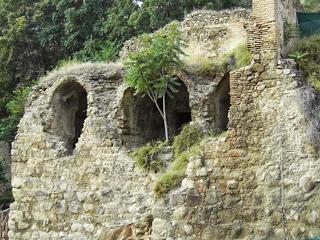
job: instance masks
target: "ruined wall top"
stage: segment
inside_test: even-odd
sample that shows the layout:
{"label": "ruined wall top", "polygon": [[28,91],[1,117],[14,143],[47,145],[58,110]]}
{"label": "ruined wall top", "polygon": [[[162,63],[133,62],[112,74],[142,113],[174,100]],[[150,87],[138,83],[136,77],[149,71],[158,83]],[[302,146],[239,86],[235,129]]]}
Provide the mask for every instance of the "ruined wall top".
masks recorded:
{"label": "ruined wall top", "polygon": [[280,56],[285,50],[286,46],[285,39],[285,35],[286,27],[289,25],[287,24],[296,25],[297,20],[296,13],[296,8],[297,6],[293,0],[253,0],[253,14],[253,21],[252,25],[249,30],[249,45],[252,50],[254,57],[256,61],[269,62],[274,65],[276,64]]}

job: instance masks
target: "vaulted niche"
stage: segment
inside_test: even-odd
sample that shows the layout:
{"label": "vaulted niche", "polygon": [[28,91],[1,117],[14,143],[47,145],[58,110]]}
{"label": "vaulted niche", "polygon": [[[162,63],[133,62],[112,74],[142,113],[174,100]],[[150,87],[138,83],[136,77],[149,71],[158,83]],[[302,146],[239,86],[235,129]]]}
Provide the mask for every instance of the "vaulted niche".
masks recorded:
{"label": "vaulted niche", "polygon": [[[124,145],[129,148],[140,146],[148,142],[154,141],[165,138],[163,121],[154,103],[146,96],[134,95],[134,91],[131,89],[127,89],[123,97],[119,120],[120,118],[120,125],[119,127],[122,131],[122,136]],[[180,132],[183,125],[191,121],[191,110],[189,104],[189,94],[185,85],[180,81],[181,84],[178,88],[178,92],[174,94],[173,98],[166,97],[167,101],[166,105],[167,111],[167,119],[170,138],[172,137]],[[161,98],[159,102],[160,107],[162,107]]]}
{"label": "vaulted niche", "polygon": [[229,120],[228,115],[230,107],[230,79],[229,74],[226,74],[217,87],[217,89],[213,92],[209,98],[208,107],[208,112],[209,120],[210,124],[215,132],[220,132],[227,131],[228,129],[228,124]]}
{"label": "vaulted niche", "polygon": [[73,81],[64,84],[56,89],[53,98],[53,107],[54,121],[52,125],[52,129],[53,133],[61,137],[61,138],[65,143],[67,150],[71,154],[75,148],[77,142],[82,132],[84,122],[87,116],[87,91],[78,83]]}

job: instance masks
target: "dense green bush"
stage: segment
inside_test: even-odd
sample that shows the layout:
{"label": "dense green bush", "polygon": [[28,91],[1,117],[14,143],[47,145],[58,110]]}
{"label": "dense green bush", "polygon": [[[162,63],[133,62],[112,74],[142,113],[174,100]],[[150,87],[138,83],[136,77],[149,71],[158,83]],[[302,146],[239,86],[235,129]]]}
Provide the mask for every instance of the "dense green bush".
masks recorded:
{"label": "dense green bush", "polygon": [[150,171],[159,172],[164,165],[164,163],[161,159],[158,158],[158,154],[167,146],[167,142],[160,142],[160,141],[153,144],[148,144],[137,149],[132,153],[132,156],[135,162],[135,165],[139,168],[148,172]]}
{"label": "dense green bush", "polygon": [[28,87],[20,87],[19,89],[15,90],[11,99],[6,105],[7,110],[10,114],[8,117],[0,119],[0,140],[5,140],[9,141],[13,139],[15,134],[16,129],[20,119],[24,113],[24,111],[25,103],[29,94],[32,88]]}
{"label": "dense green bush", "polygon": [[12,191],[10,190],[6,192],[1,196],[0,197],[0,205],[5,204],[9,204],[14,202],[14,198],[12,194]]}
{"label": "dense green bush", "polygon": [[180,134],[175,137],[173,143],[173,150],[176,157],[180,155],[183,152],[188,150],[194,145],[200,142],[201,140],[205,135],[204,131],[196,124],[192,124],[188,125],[185,125]]}
{"label": "dense green bush", "polygon": [[320,35],[313,36],[301,39],[293,48],[290,55],[292,57],[296,60],[299,67],[303,72],[306,78],[316,89],[320,91],[320,39]]}

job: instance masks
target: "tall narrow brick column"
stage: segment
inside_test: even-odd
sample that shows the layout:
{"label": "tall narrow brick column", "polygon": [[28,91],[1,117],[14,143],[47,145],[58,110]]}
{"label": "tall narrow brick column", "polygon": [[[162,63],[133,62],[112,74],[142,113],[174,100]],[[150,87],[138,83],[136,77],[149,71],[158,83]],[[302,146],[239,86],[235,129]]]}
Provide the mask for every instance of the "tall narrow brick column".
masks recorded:
{"label": "tall narrow brick column", "polygon": [[277,27],[278,4],[278,0],[253,0],[253,23],[249,30],[249,45],[254,55],[254,59],[258,62],[265,62],[276,63],[279,55],[280,43],[279,31]]}

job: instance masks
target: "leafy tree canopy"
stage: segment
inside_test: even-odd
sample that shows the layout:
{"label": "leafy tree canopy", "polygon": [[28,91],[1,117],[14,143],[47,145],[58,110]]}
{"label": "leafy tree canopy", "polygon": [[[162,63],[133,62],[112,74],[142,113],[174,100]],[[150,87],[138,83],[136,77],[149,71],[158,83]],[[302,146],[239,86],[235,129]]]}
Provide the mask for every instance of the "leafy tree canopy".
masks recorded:
{"label": "leafy tree canopy", "polygon": [[[166,95],[170,96],[172,92],[176,92],[179,84],[175,75],[182,68],[183,64],[179,57],[184,53],[181,50],[184,45],[177,24],[172,24],[165,29],[163,29],[152,35],[142,35],[139,39],[138,51],[129,54],[129,58],[126,63],[127,69],[128,69],[126,77],[128,84],[135,89],[136,94],[147,95],[155,104],[164,122],[166,140],[168,141],[168,134],[166,114]],[[158,99],[162,99],[162,105],[158,104]]]}

